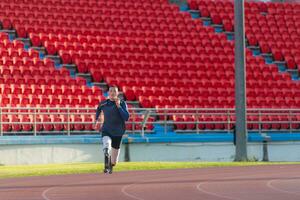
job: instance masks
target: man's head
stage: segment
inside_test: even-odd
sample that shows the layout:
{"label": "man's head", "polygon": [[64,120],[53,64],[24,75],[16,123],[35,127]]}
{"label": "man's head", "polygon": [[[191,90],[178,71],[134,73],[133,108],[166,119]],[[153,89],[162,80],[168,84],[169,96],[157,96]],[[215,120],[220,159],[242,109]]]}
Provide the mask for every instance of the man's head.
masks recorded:
{"label": "man's head", "polygon": [[109,92],[109,99],[114,100],[116,100],[118,97],[119,92],[118,91],[118,87],[116,86],[110,86],[109,89],[108,94]]}

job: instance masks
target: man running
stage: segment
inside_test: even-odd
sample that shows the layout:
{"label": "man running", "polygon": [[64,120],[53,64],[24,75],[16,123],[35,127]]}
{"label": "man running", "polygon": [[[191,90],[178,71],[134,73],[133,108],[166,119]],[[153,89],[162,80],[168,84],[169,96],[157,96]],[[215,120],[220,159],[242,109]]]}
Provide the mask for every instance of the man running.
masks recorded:
{"label": "man running", "polygon": [[[102,132],[102,136],[103,150],[105,158],[105,166],[104,173],[112,173],[112,168],[117,164],[120,151],[120,146],[122,139],[122,137],[125,132],[125,121],[128,121],[129,117],[129,114],[126,102],[118,98],[118,88],[115,86],[111,86],[108,91],[109,97],[105,100],[100,102],[97,108],[96,115],[95,128],[98,123],[100,123],[100,131]],[[104,117],[99,118],[100,115]],[[103,126],[102,124],[103,121]]]}

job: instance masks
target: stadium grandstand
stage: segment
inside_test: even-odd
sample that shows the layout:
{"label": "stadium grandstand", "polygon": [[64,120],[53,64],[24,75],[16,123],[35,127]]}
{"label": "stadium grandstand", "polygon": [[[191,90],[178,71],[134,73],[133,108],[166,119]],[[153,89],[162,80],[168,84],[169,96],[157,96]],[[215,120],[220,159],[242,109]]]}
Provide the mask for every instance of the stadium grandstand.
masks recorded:
{"label": "stadium grandstand", "polygon": [[[108,85],[116,85],[122,92],[122,96],[128,103],[132,116],[127,125],[128,133],[157,133],[169,131],[179,133],[220,132],[232,132],[235,120],[234,109],[234,48],[233,1],[225,0],[192,0],[172,2],[165,0],[154,0],[150,2],[139,0],[113,1],[98,0],[2,0],[0,4],[0,20],[1,24],[0,43],[0,55],[1,135],[54,134],[83,134],[98,133],[92,126],[95,116],[95,109],[99,102],[106,98]],[[245,18],[247,85],[248,129],[254,131],[280,131],[286,132],[299,131],[300,125],[300,84],[299,80],[300,58],[300,4],[293,2],[278,3],[268,2],[245,1]]]}

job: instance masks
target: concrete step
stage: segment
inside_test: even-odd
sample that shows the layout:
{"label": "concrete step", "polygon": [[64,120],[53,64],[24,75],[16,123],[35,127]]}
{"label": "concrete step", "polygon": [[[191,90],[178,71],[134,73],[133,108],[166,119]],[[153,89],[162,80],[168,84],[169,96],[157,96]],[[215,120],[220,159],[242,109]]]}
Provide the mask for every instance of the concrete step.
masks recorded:
{"label": "concrete step", "polygon": [[234,40],[234,32],[230,32],[226,31],[224,32],[226,35],[228,40]]}
{"label": "concrete step", "polygon": [[260,47],[258,46],[253,46],[247,45],[247,49],[248,48],[251,50],[260,50]]}
{"label": "concrete step", "polygon": [[108,91],[108,87],[107,83],[103,82],[93,82],[93,85],[96,86],[97,86],[101,88],[103,93],[106,93]]}
{"label": "concrete step", "polygon": [[56,66],[61,64],[61,58],[59,56],[55,55],[47,55],[44,57],[50,59],[54,61]]}
{"label": "concrete step", "polygon": [[16,38],[16,40],[23,42],[26,49],[29,49],[27,48],[31,47],[31,40],[28,38]]}
{"label": "concrete step", "polygon": [[223,25],[221,24],[213,24],[210,26],[214,27],[215,31],[215,32],[220,33],[224,32],[223,31]]}
{"label": "concrete step", "polygon": [[291,75],[293,81],[294,80],[299,80],[299,73],[298,69],[287,69],[286,71]]}
{"label": "concrete step", "polygon": [[201,17],[199,18],[203,21],[203,25],[206,26],[210,26],[211,24],[211,19],[206,17]]}
{"label": "concrete step", "polygon": [[275,61],[272,63],[277,64],[281,64],[285,65],[286,63],[286,61]]}
{"label": "concrete step", "polygon": [[254,56],[259,56],[260,54],[260,47],[258,46],[247,46],[247,48],[249,48],[252,52]]}
{"label": "concrete step", "polygon": [[45,47],[30,47],[33,49],[39,52],[40,57],[43,58],[44,58],[47,53]]}
{"label": "concrete step", "polygon": [[284,61],[273,61],[273,64],[276,64],[278,67],[280,72],[286,72],[286,62]]}
{"label": "concrete step", "polygon": [[200,15],[199,10],[190,10],[188,11],[194,20],[195,19],[196,19],[200,17]]}
{"label": "concrete step", "polygon": [[271,53],[261,53],[261,56],[264,57],[265,60],[267,64],[272,64],[273,60],[273,54]]}
{"label": "concrete step", "polygon": [[8,34],[9,35],[9,39],[12,40],[13,40],[17,37],[16,30],[7,30],[4,29],[0,30],[0,32],[3,32]]}
{"label": "concrete step", "polygon": [[77,69],[76,65],[72,64],[63,64],[62,67],[68,69],[70,71],[71,75],[75,76],[76,72],[77,74]]}
{"label": "concrete step", "polygon": [[86,79],[87,83],[91,83],[92,81],[92,77],[90,73],[77,73],[76,76],[81,77]]}

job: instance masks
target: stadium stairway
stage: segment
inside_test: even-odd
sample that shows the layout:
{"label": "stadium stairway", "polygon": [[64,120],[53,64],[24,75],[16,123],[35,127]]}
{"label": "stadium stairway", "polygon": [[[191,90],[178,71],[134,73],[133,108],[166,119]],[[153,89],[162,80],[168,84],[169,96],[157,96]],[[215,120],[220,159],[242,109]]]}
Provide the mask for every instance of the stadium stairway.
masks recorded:
{"label": "stadium stairway", "polygon": [[[109,96],[107,92],[109,87],[107,83],[103,81],[104,82],[93,82],[93,80],[91,74],[87,72],[85,73],[79,73],[76,64],[73,63],[69,64],[64,64],[63,65],[61,56],[57,54],[53,55],[49,54],[48,53],[45,47],[41,45],[39,46],[34,46],[32,40],[28,37],[19,37],[16,30],[10,25],[10,29],[0,29],[0,32],[8,33],[10,41],[18,40],[24,43],[24,48],[27,52],[29,49],[33,49],[39,52],[39,55],[40,59],[48,58],[49,59],[53,60],[57,69],[64,68],[68,69],[70,72],[71,77],[81,77],[85,79],[86,79],[87,86],[91,87],[92,85],[97,86],[101,88],[103,96],[105,97]],[[140,107],[140,105],[138,101],[128,101],[128,105],[129,104],[133,107]],[[123,92],[121,90],[119,97],[124,98]],[[3,24],[6,22],[2,22],[1,24],[1,28],[7,26],[7,25]]]}
{"label": "stadium stairway", "polygon": [[[247,37],[247,35],[245,35],[246,43],[246,48],[250,49],[252,52],[254,56],[260,56],[264,58],[266,64],[276,64],[278,67],[279,72],[285,73],[289,73],[293,81],[294,80],[300,80],[300,78],[297,65],[296,67],[295,65],[295,69],[292,69],[287,66],[287,62],[284,57],[283,60],[275,60],[275,56],[271,52],[267,53],[263,53],[261,50],[262,47],[257,43],[251,43]],[[223,24],[221,20],[220,23],[216,24],[214,23],[212,18],[208,16],[202,16],[201,14],[201,10],[196,9],[192,8],[191,7],[187,2],[172,2],[177,4],[182,12],[188,12],[194,20],[195,19],[200,19],[203,21],[203,25],[206,26],[210,26],[214,27],[216,33],[221,33],[226,34],[228,40],[234,40],[234,32],[233,27]],[[265,15],[269,14],[265,11],[260,14]]]}
{"label": "stadium stairway", "polygon": [[87,82],[87,85],[90,86],[92,85],[91,80],[92,82],[90,75],[88,74],[84,75],[84,74],[77,73],[76,66],[77,65],[71,64],[62,64],[61,61],[61,57],[58,55],[52,55],[48,54],[44,46],[34,46],[33,43],[29,37],[25,38],[21,37],[19,37],[16,31],[12,26],[11,29],[4,29],[0,30],[2,32],[4,32],[8,34],[11,41],[17,40],[23,42],[24,44],[24,49],[28,51],[29,49],[33,49],[39,52],[39,55],[40,59],[48,58],[54,61],[55,65],[56,68],[60,68],[63,67],[69,70],[72,77],[74,77],[76,76],[85,78]]}

